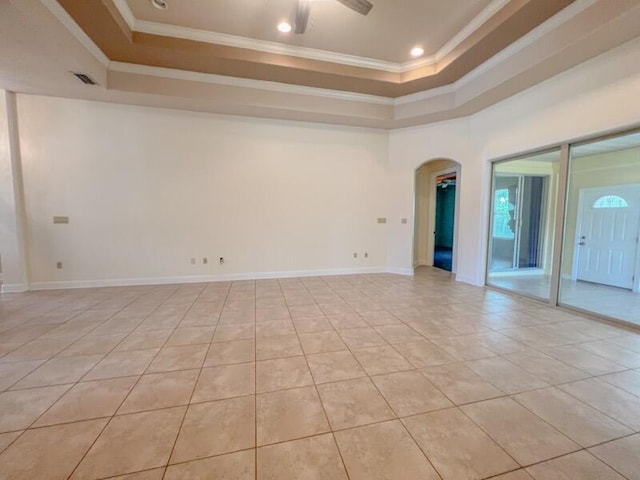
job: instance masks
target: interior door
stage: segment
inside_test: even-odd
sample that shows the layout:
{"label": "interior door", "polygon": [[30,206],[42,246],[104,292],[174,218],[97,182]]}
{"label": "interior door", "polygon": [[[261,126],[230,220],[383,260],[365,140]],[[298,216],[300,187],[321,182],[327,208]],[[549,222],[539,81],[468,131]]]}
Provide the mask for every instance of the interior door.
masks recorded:
{"label": "interior door", "polygon": [[629,289],[633,287],[640,223],[640,186],[616,186],[607,188],[585,189],[581,192],[581,202],[577,244],[577,279],[602,284]]}

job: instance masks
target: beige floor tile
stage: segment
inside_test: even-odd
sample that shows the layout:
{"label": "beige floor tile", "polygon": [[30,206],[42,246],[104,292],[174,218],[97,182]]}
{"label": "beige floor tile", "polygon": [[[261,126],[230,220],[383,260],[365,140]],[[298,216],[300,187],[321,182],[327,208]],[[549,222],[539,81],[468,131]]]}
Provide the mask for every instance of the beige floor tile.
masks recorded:
{"label": "beige floor tile", "polygon": [[318,390],[331,426],[333,430],[342,429],[390,419],[394,417],[394,413],[372,383],[368,378],[358,379],[319,385]]}
{"label": "beige floor tile", "polygon": [[347,350],[347,347],[336,332],[332,330],[332,331],[309,333],[302,333],[298,335],[304,352],[307,355],[339,351]]}
{"label": "beige floor tile", "polygon": [[388,403],[398,416],[405,416],[417,414],[448,407],[452,404],[431,382],[417,371],[410,371],[400,372],[377,376],[371,378]]}
{"label": "beige floor tile", "polygon": [[313,381],[305,357],[300,356],[298,357],[292,357],[261,361],[256,363],[256,373],[257,393],[261,393],[303,386],[312,385]]}
{"label": "beige floor tile", "polygon": [[491,480],[531,480],[534,478],[527,473],[525,469],[520,469],[515,471],[493,477],[491,477]]}
{"label": "beige floor tile", "polygon": [[427,459],[398,420],[378,424],[360,427],[335,433],[336,440],[351,480],[377,480],[392,479],[415,480],[434,480],[440,478]]}
{"label": "beige floor tile", "polygon": [[337,330],[342,330],[358,328],[368,328],[368,324],[358,315],[355,313],[348,313],[346,314],[327,314],[327,318],[333,327]]}
{"label": "beige floor tile", "polygon": [[293,335],[297,333],[291,320],[287,319],[283,320],[272,320],[256,323],[256,336],[261,338],[278,336]]}
{"label": "beige floor tile", "polygon": [[452,401],[457,405],[499,397],[505,394],[490,383],[486,381],[462,363],[452,363],[443,365],[425,368],[420,371]]}
{"label": "beige floor tile", "polygon": [[503,357],[529,373],[552,385],[573,381],[589,377],[588,373],[570,366],[551,357],[542,353],[535,351],[527,351],[507,355]]}
{"label": "beige floor tile", "polygon": [[575,453],[535,465],[526,469],[536,480],[624,480],[624,478],[592,455],[585,451],[581,451]]}
{"label": "beige floor tile", "polygon": [[42,426],[75,421],[93,419],[110,416],[114,414],[136,382],[139,377],[136,376],[78,383],[63,396],[36,422],[35,426]]}
{"label": "beige floor tile", "polygon": [[338,333],[347,346],[352,349],[369,347],[382,345],[386,345],[387,343],[374,329],[370,327],[364,328],[356,328],[345,330],[339,330]]}
{"label": "beige floor tile", "polygon": [[28,375],[12,387],[12,389],[38,387],[52,385],[57,385],[76,382],[102,359],[103,355],[99,354],[97,355],[78,356],[54,358],[48,361]]}
{"label": "beige floor tile", "polygon": [[519,394],[513,397],[517,401],[580,445],[587,447],[633,433],[630,429],[612,419],[562,391],[553,387]]}
{"label": "beige floor tile", "polygon": [[421,368],[449,363],[455,362],[455,359],[431,342],[426,340],[418,342],[414,342],[403,344],[397,344],[393,346],[416,368]]}
{"label": "beige floor tile", "polygon": [[640,398],[605,382],[596,378],[593,378],[559,386],[564,391],[636,431],[640,431]]}
{"label": "beige floor tile", "polygon": [[260,338],[256,338],[256,360],[264,360],[302,355],[303,353],[297,335],[287,335],[283,336]]}
{"label": "beige floor tile", "polygon": [[500,398],[462,406],[462,410],[520,464],[525,466],[578,450],[579,446],[513,400],[508,398]]}
{"label": "beige floor tile", "polygon": [[222,342],[236,340],[255,339],[255,323],[251,323],[246,323],[235,325],[227,325],[221,324],[216,327],[213,340],[215,342]]}
{"label": "beige floor tile", "polygon": [[169,409],[113,417],[103,432],[91,448],[72,476],[73,480],[101,478],[129,473],[164,466],[168,460],[185,411],[186,407],[177,407]]}
{"label": "beige floor tile", "polygon": [[6,389],[37,368],[44,362],[40,360],[35,361],[15,362],[0,364],[0,391]]}
{"label": "beige floor tile", "polygon": [[580,348],[600,356],[629,368],[640,368],[640,353],[630,350],[628,350],[614,343],[604,340],[583,343],[576,345]]}
{"label": "beige floor tile", "polygon": [[189,462],[176,465],[170,465],[167,469],[163,480],[191,480],[204,479],[255,480],[255,450],[252,449]]}
{"label": "beige floor tile", "polygon": [[365,372],[360,366],[353,355],[346,350],[341,352],[333,352],[307,356],[307,360],[314,380],[316,384],[352,379],[366,376]]}
{"label": "beige floor tile", "polygon": [[518,468],[518,464],[475,424],[457,408],[452,408],[403,419],[404,424],[440,474],[446,480],[481,479]]}
{"label": "beige floor tile", "polygon": [[216,400],[254,394],[256,382],[255,375],[255,363],[244,363],[242,364],[237,364],[203,368],[202,370],[191,401],[194,403]]}
{"label": "beige floor tile", "polygon": [[171,460],[171,463],[183,462],[255,447],[255,396],[246,396],[212,402],[190,405],[179,434]]}
{"label": "beige floor tile", "polygon": [[364,369],[369,375],[375,375],[413,369],[412,365],[390,345],[371,347],[351,350],[353,354]]}
{"label": "beige floor tile", "polygon": [[59,357],[85,355],[102,354],[108,353],[124,339],[126,334],[120,333],[105,335],[97,336],[87,336],[80,339],[68,346],[68,347],[58,354]]}
{"label": "beige floor tile", "polygon": [[130,474],[114,477],[110,477],[109,480],[162,480],[166,468],[163,467]]}
{"label": "beige floor tile", "polygon": [[185,405],[189,403],[199,372],[199,370],[187,370],[183,371],[149,374],[143,375],[139,380],[118,411],[119,414],[131,413],[170,407]]}
{"label": "beige floor tile", "polygon": [[158,348],[162,347],[173,332],[173,330],[164,329],[166,330],[161,330],[133,332],[126,337],[113,351],[128,351]]}
{"label": "beige floor tile", "polygon": [[386,310],[375,310],[377,311],[364,312],[360,314],[363,319],[367,323],[371,326],[378,326],[398,324],[402,323],[400,319],[399,319],[390,312]]}
{"label": "beige floor tile", "polygon": [[470,368],[485,380],[489,382],[508,394],[512,394],[544,387],[549,386],[549,384],[540,378],[534,375],[529,373],[516,365],[503,358],[491,358],[466,362],[465,365]]}
{"label": "beige floor tile", "polygon": [[56,355],[70,345],[76,338],[57,338],[51,339],[43,338],[39,338],[28,343],[13,351],[0,359],[1,362],[27,361],[36,360],[47,360]]}
{"label": "beige floor tile", "polygon": [[347,480],[346,473],[332,434],[325,434],[317,436],[281,443],[274,445],[262,447],[257,450],[258,480],[282,480],[286,479],[307,480]]}
{"label": "beige floor tile", "polygon": [[166,346],[160,350],[158,354],[149,366],[147,372],[151,373],[156,372],[162,372],[198,368],[202,367],[209,347],[205,344],[199,345]]}
{"label": "beige floor tile", "polygon": [[640,371],[634,371],[631,370],[623,372],[615,373],[598,377],[602,380],[637,396],[640,397]]}
{"label": "beige floor tile", "polygon": [[584,371],[592,375],[600,375],[625,370],[627,367],[620,365],[595,354],[589,352],[574,345],[567,345],[553,348],[544,349],[543,352],[567,364]]}
{"label": "beige floor tile", "polygon": [[7,449],[0,456],[0,478],[15,480],[66,480],[100,433],[108,421],[103,419],[28,430]]}
{"label": "beige floor tile", "polygon": [[215,328],[213,327],[182,327],[177,329],[176,329],[166,342],[166,346],[178,346],[210,343],[212,339]]}
{"label": "beige floor tile", "polygon": [[22,432],[23,431],[15,431],[13,432],[0,433],[0,453],[6,449]]}
{"label": "beige floor tile", "polygon": [[329,432],[329,425],[325,416],[322,405],[314,386],[280,391],[258,395],[256,399],[257,405],[257,438],[258,446]]}
{"label": "beige floor tile", "polygon": [[204,367],[242,363],[251,362],[255,361],[255,340],[245,340],[213,343],[210,348],[204,363]]}
{"label": "beige floor tile", "polygon": [[293,318],[293,322],[295,327],[298,334],[307,333],[315,333],[327,331],[332,331],[333,327],[326,317],[322,316],[316,316]]}
{"label": "beige floor tile", "polygon": [[113,352],[109,354],[84,376],[83,380],[93,380],[136,375],[141,375],[147,368],[157,353],[159,349],[151,349],[147,350],[141,350],[121,352]]}
{"label": "beige floor tile", "polygon": [[414,330],[403,324],[393,324],[389,325],[377,326],[373,328],[387,341],[392,344],[403,343],[407,343],[415,341],[421,341],[425,339],[422,336]]}
{"label": "beige floor tile", "polygon": [[636,434],[631,436],[591,448],[589,451],[601,460],[629,479],[630,480],[640,480],[640,469],[638,466],[638,452],[640,452],[640,434]]}
{"label": "beige floor tile", "polygon": [[483,342],[476,335],[466,335],[462,336],[446,337],[437,340],[437,342],[439,347],[457,360],[471,360],[494,357],[496,354],[484,346]]}
{"label": "beige floor tile", "polygon": [[72,385],[62,385],[5,392],[0,395],[0,432],[12,431],[27,428],[65,393]]}

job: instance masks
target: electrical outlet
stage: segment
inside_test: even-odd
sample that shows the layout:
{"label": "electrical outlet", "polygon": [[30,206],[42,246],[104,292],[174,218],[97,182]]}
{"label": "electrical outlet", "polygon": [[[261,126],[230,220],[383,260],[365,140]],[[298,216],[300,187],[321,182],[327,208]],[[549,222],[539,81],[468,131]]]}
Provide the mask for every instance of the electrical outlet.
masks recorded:
{"label": "electrical outlet", "polygon": [[219,259],[219,263],[222,264],[224,264],[224,257],[220,257]]}
{"label": "electrical outlet", "polygon": [[368,252],[365,252],[364,255],[365,258],[368,258]]}
{"label": "electrical outlet", "polygon": [[208,264],[208,260],[207,257],[203,257],[202,262],[204,264]]}
{"label": "electrical outlet", "polygon": [[191,258],[190,261],[191,264],[194,265],[196,264],[196,260],[195,258]]}
{"label": "electrical outlet", "polygon": [[358,254],[355,252],[354,251],[353,256],[354,259],[357,258]]}
{"label": "electrical outlet", "polygon": [[58,269],[62,269],[63,267],[63,266],[62,262],[58,261],[56,264],[56,268]]}

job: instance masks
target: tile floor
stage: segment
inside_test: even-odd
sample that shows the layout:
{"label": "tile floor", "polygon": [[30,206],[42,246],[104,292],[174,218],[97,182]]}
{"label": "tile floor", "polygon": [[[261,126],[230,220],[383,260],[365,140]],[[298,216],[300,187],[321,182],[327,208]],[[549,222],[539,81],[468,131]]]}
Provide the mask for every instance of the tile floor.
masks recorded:
{"label": "tile floor", "polygon": [[[561,281],[560,298],[560,303],[566,306],[577,308],[586,311],[640,325],[640,294],[627,289],[618,288],[605,285],[581,281],[563,280]],[[489,283],[494,286],[546,300],[550,297],[551,285],[551,279],[549,275],[501,275],[491,277]]]}
{"label": "tile floor", "polygon": [[412,278],[384,274],[183,285],[38,292],[0,296],[0,479],[223,479],[379,480],[480,479],[640,479],[640,334],[490,290],[455,283],[447,272],[427,268]]}

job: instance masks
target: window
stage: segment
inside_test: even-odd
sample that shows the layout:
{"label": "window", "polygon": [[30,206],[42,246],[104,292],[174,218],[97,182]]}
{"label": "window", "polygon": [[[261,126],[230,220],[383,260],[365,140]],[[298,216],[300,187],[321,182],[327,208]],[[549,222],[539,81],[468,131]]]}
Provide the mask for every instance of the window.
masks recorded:
{"label": "window", "polygon": [[593,204],[593,208],[624,208],[628,207],[628,203],[621,197],[616,195],[606,195],[597,199]]}
{"label": "window", "polygon": [[493,238],[515,239],[515,234],[511,229],[509,224],[512,219],[510,212],[514,210],[514,206],[509,201],[509,189],[498,189],[495,191],[494,206]]}

